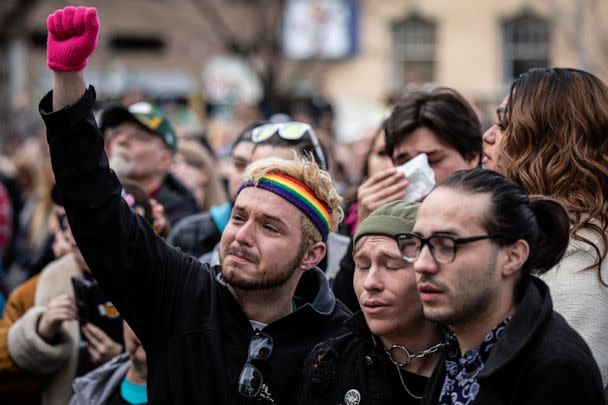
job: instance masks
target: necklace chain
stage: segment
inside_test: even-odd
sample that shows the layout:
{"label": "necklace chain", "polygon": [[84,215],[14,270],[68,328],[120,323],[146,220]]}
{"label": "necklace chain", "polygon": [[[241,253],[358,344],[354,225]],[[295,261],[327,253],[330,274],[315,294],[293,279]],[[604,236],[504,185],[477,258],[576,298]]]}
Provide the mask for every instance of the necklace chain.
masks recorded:
{"label": "necklace chain", "polygon": [[[390,348],[384,348],[384,349],[392,363],[399,367],[404,367],[410,364],[411,360],[417,358],[422,358],[426,356],[434,353],[447,346],[447,341],[444,341],[429,347],[424,350],[414,354],[410,354],[409,350],[405,346],[393,344]],[[396,349],[400,350],[406,354],[406,360],[403,364],[397,361],[393,358],[392,352]]]}
{"label": "necklace chain", "polygon": [[401,383],[406,392],[413,398],[417,400],[419,400],[423,398],[423,395],[418,396],[414,394],[408,389],[407,385],[406,385],[401,372],[401,368],[399,366],[395,365],[397,373],[399,377]]}
{"label": "necklace chain", "polygon": [[444,341],[430,347],[418,353],[411,355],[411,357],[417,358],[421,358],[433,353],[434,353],[446,346],[447,346],[447,342]]}
{"label": "necklace chain", "polygon": [[[388,349],[385,347],[384,349],[390,360],[394,364],[402,386],[407,393],[413,398],[417,400],[422,399],[422,395],[419,396],[414,394],[410,391],[405,383],[404,379],[402,375],[401,368],[406,366],[410,364],[413,359],[418,358],[422,358],[429,355],[434,353],[444,348],[448,344],[447,340],[431,346],[424,350],[414,354],[410,354],[409,350],[403,346],[394,344]],[[396,349],[401,350],[406,354],[406,360],[403,364],[395,360],[392,355],[392,351]]]}

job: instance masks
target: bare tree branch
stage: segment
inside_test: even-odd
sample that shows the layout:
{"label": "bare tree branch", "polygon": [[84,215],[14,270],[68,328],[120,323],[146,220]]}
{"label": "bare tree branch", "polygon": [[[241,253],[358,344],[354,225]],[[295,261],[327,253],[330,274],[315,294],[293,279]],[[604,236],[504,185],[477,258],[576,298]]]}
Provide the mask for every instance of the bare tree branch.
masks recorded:
{"label": "bare tree branch", "polygon": [[23,19],[29,12],[37,2],[37,0],[17,0],[12,3],[12,7],[4,7],[2,14],[0,16],[0,35],[4,37],[14,34],[18,30],[23,28]]}
{"label": "bare tree branch", "polygon": [[23,28],[23,21],[27,15],[36,3],[36,0],[17,0],[13,2],[8,6],[9,1],[5,0],[3,3],[2,14],[0,14],[0,121],[2,129],[0,133],[0,146],[3,150],[7,141],[7,137],[12,124],[11,105],[9,83],[10,74],[8,64],[8,50],[12,39],[20,33]]}

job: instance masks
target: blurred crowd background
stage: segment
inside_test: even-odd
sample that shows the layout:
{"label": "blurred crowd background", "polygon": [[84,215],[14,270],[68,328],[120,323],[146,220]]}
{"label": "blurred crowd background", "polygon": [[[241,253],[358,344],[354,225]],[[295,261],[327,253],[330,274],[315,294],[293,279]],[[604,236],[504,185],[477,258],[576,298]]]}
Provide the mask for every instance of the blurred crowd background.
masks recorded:
{"label": "blurred crowd background", "polygon": [[[51,75],[45,64],[46,16],[54,10],[69,5],[95,6],[103,19],[99,47],[89,63],[86,80],[96,86],[100,108],[119,101],[127,105],[144,100],[160,105],[173,121],[182,139],[189,138],[207,147],[208,157],[185,150],[180,154],[185,160],[222,171],[237,133],[247,125],[279,113],[313,125],[329,153],[332,176],[345,196],[353,185],[359,184],[361,169],[375,131],[395,100],[406,91],[421,86],[447,85],[460,91],[475,106],[485,130],[490,125],[495,107],[500,103],[513,79],[531,67],[562,66],[583,68],[608,82],[608,27],[602,19],[608,14],[608,0],[140,0],[118,1],[3,0],[0,4],[0,164],[1,175],[16,180],[23,196],[6,216],[15,218],[4,227],[24,235],[2,238],[35,247],[45,235],[46,219],[51,203],[48,193],[53,182],[41,120],[36,110],[39,99],[51,86]],[[3,246],[5,270],[10,263],[6,253],[15,249]],[[19,222],[28,224],[27,230],[19,229]]]}

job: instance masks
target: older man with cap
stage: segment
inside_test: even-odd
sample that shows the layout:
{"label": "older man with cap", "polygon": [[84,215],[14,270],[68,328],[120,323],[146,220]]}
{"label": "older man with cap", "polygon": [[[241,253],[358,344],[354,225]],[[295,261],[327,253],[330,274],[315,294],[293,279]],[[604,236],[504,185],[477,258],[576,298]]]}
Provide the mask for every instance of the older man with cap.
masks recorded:
{"label": "older man with cap", "polygon": [[177,146],[177,140],[174,129],[165,114],[157,107],[147,102],[139,102],[126,107],[121,105],[110,107],[102,113],[100,125],[105,137],[106,149],[110,158],[110,166],[121,179],[125,178],[135,182],[139,186],[152,198],[156,199],[164,208],[169,221],[173,224],[186,216],[198,212],[195,199],[191,192],[175,177],[169,172]]}
{"label": "older man with cap", "polygon": [[422,304],[416,289],[416,279],[412,264],[403,259],[398,243],[404,233],[412,231],[419,204],[398,201],[382,206],[374,211],[360,224],[354,237],[353,257],[355,262],[354,287],[361,310],[350,318],[346,324],[350,332],[338,338],[331,339],[316,346],[305,362],[301,395],[302,404],[312,403],[317,404],[417,404],[446,344],[446,334],[442,328],[424,318]]}

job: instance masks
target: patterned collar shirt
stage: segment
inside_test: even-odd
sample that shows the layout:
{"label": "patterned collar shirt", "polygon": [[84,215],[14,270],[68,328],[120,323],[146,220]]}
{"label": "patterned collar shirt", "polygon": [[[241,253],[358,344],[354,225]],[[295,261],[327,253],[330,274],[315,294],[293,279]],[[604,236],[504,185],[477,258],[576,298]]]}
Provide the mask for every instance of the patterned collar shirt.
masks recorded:
{"label": "patterned collar shirt", "polygon": [[446,371],[446,375],[438,401],[438,405],[450,405],[454,404],[463,405],[467,405],[473,403],[479,391],[479,385],[477,377],[487,361],[494,346],[512,317],[508,317],[500,323],[492,330],[486,334],[481,345],[478,347],[470,350],[461,356],[458,342],[455,335],[451,334],[448,341],[448,348],[447,357],[445,363]]}

